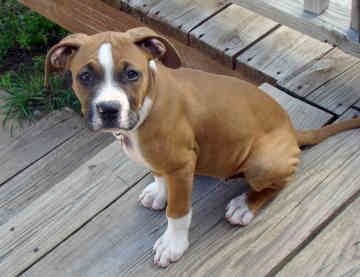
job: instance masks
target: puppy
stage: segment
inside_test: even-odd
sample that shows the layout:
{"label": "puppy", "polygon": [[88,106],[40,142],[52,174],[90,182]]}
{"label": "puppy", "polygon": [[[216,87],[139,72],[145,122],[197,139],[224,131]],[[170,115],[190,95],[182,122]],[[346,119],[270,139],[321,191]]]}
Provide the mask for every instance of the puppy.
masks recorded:
{"label": "puppy", "polygon": [[353,119],[310,131],[299,131],[294,129],[287,114],[277,102],[250,83],[234,78],[181,67],[181,60],[177,52],[168,40],[149,29],[141,27],[124,32],[105,32],[90,36],[83,34],[71,34],[49,50],[46,60],[45,84],[51,71],[71,71],[73,89],[80,102],[87,125],[93,131],[111,132],[121,140],[125,152],[132,158],[150,169],[154,173],[155,181],[147,186],[140,196],[140,202],[146,207],[156,210],[166,209],[168,224],[166,231],[154,245],[155,256],[153,262],[162,267],[178,260],[189,246],[188,236],[191,219],[191,197],[194,174],[205,175],[224,178],[240,174],[245,177],[252,190],[231,200],[226,209],[226,218],[233,225],[248,225],[261,207],[277,195],[291,180],[299,163],[300,146],[315,144],[332,135],[344,130],[360,127],[360,119]]}

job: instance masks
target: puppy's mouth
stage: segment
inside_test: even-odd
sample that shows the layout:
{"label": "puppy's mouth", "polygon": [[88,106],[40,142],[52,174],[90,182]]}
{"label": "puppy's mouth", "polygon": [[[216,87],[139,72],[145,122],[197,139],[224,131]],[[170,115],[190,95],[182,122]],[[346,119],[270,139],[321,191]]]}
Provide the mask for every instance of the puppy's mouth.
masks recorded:
{"label": "puppy's mouth", "polygon": [[114,132],[129,131],[133,130],[139,121],[139,117],[137,113],[133,111],[129,111],[124,119],[121,115],[111,116],[102,115],[97,112],[92,112],[88,113],[87,120],[87,124],[88,128],[92,131],[101,132]]}

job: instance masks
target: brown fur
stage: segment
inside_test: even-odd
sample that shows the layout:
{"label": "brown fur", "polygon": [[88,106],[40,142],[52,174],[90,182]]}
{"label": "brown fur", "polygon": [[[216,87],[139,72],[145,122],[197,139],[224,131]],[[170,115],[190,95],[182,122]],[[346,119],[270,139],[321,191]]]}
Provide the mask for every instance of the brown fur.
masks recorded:
{"label": "brown fur", "polygon": [[[128,33],[105,33],[85,38],[81,42],[75,41],[71,46],[76,48],[77,55],[72,52],[66,64],[75,76],[82,66],[91,60],[97,63],[95,55],[100,44],[107,40],[111,41],[114,46],[114,59],[116,66],[120,66],[122,60],[129,60],[141,70],[145,79],[140,86],[133,89],[133,95],[139,109],[145,96],[150,95],[154,103],[149,115],[138,130],[139,143],[142,155],[156,174],[165,177],[168,188],[168,202],[167,213],[169,217],[178,218],[187,214],[191,206],[191,194],[194,173],[218,177],[226,177],[243,174],[252,188],[247,200],[251,211],[256,212],[286,186],[292,178],[299,163],[300,146],[308,143],[312,144],[345,129],[360,127],[359,119],[324,128],[319,131],[302,132],[294,130],[287,114],[278,103],[250,83],[231,77],[185,68],[178,68],[180,64],[175,50],[171,49],[167,57],[159,59],[166,65],[158,63],[156,72],[152,75],[148,69],[149,53],[140,50],[134,42],[155,34],[147,28],[133,29]],[[75,83],[73,87],[83,106],[85,113],[88,101],[86,92]],[[59,46],[59,45],[49,52],[48,61]],[[48,64],[48,71],[57,70]],[[167,48],[172,47],[166,43]]]}

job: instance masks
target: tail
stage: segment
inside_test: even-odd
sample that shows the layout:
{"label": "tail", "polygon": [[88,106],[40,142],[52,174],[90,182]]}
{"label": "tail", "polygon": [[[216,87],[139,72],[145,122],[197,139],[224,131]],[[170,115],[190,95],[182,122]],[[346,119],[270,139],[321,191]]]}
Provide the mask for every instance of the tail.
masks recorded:
{"label": "tail", "polygon": [[358,128],[360,128],[360,118],[356,118],[348,120],[347,120],[340,122],[331,124],[323,127],[319,129],[305,131],[301,131],[297,130],[296,133],[298,144],[299,146],[310,145],[314,145],[319,143],[329,137],[343,131]]}

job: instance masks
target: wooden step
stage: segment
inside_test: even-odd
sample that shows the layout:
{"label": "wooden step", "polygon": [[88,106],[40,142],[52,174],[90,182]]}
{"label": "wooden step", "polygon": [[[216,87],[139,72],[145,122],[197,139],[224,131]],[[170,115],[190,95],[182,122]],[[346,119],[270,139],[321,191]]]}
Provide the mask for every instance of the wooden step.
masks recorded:
{"label": "wooden step", "polygon": [[[360,247],[360,216],[360,196],[359,192],[354,201],[343,211],[317,236],[276,275],[280,277],[295,276],[353,276],[360,272],[360,258],[357,254]],[[352,118],[356,116],[360,117],[360,112],[352,109],[350,109],[342,118]],[[360,175],[354,181],[360,184]]]}
{"label": "wooden step", "polygon": [[65,110],[54,112],[42,119],[32,126],[28,128],[19,136],[15,138],[5,147],[0,152],[0,186],[5,182],[19,173],[52,151],[81,131],[84,127],[79,116],[78,116],[72,111],[65,109]]}
{"label": "wooden step", "polygon": [[[224,209],[228,201],[233,197],[247,190],[247,184],[242,181],[225,184],[219,180],[201,177],[196,179],[193,197],[193,221],[191,229],[191,238],[192,244],[185,257],[177,263],[172,265],[166,270],[159,271],[152,263],[153,255],[151,248],[156,239],[165,229],[166,223],[165,214],[144,209],[137,204],[137,198],[143,187],[152,179],[148,177],[127,192],[115,202],[86,225],[25,272],[25,276],[59,275],[78,276],[84,275],[89,276],[121,276],[128,275],[132,276],[171,275],[187,275],[195,269],[190,264],[197,264],[197,268],[207,261],[201,257],[217,254],[213,250],[211,245],[214,244],[218,250],[217,244],[230,243],[235,232],[248,232],[253,228],[257,232],[259,223],[266,227],[279,219],[274,212],[271,222],[260,215],[258,220],[245,229],[234,228],[229,226],[224,220]],[[303,126],[307,128],[317,128],[326,123],[332,116],[308,105],[297,99],[292,99],[283,92],[278,91],[267,84],[262,87],[268,93],[273,96],[288,109],[294,121],[295,126]],[[33,248],[38,244],[43,245],[46,238],[37,235]],[[297,201],[296,197],[301,198],[296,193],[291,195],[292,207],[296,206]],[[215,240],[211,240],[213,234],[212,227],[219,231]],[[327,150],[325,159],[334,152]],[[313,162],[307,166],[311,169],[317,163]],[[314,176],[317,170],[311,170]],[[294,108],[297,101],[299,108]],[[307,117],[307,121],[304,120],[304,113]],[[247,251],[240,247],[239,251]],[[291,101],[284,101],[287,97]],[[205,243],[209,248],[203,247]],[[300,195],[306,195],[307,191]],[[25,255],[26,251],[20,251]],[[291,186],[294,190],[296,186]],[[22,249],[23,245],[18,246]]]}

